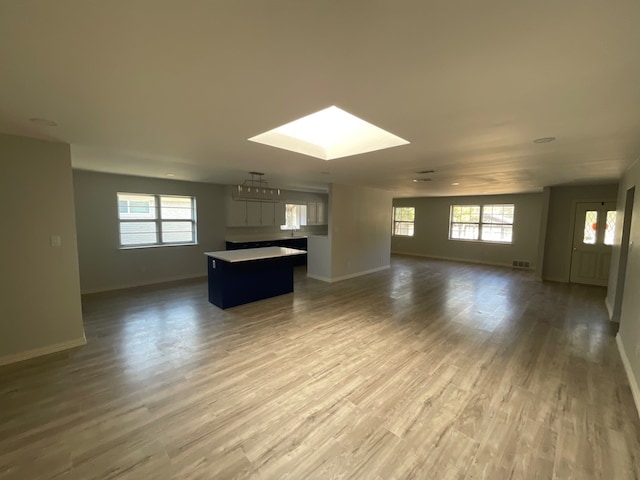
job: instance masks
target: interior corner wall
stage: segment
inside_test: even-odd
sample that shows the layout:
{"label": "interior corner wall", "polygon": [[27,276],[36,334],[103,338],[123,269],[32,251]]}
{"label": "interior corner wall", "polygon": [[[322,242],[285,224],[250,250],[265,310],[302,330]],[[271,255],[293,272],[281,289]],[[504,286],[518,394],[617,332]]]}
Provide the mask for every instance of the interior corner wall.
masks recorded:
{"label": "interior corner wall", "polygon": [[383,269],[390,267],[390,253],[392,194],[384,190],[350,185],[331,184],[329,194],[329,232],[331,259],[331,280],[335,281]]}
{"label": "interior corner wall", "polygon": [[[0,363],[7,363],[83,344],[84,338],[81,307],[70,151],[70,145],[0,134],[0,163],[3,171],[0,177],[0,210],[4,225],[0,239],[0,250],[3,254],[0,295]],[[60,238],[60,246],[52,246],[56,238]]]}
{"label": "interior corner wall", "polygon": [[[391,244],[392,251],[396,253],[505,266],[511,266],[514,260],[529,261],[531,268],[536,268],[542,201],[542,193],[481,196],[397,198],[392,201],[394,206],[415,208],[414,237],[393,236]],[[449,240],[450,206],[456,204],[479,205],[513,203],[515,210],[513,242],[510,244]]]}
{"label": "interior corner wall", "polygon": [[[548,224],[548,218],[550,198],[550,187],[544,187],[542,200],[540,222],[540,229],[538,239],[538,251],[536,264],[539,266],[544,265],[544,253],[546,241]],[[539,281],[543,281],[543,275],[542,268],[536,268],[536,277]]]}
{"label": "interior corner wall", "polygon": [[[75,170],[73,174],[77,221],[81,287],[82,293],[96,292],[202,276],[206,275],[205,251],[224,250],[225,222],[224,197],[224,186],[212,184],[121,175]],[[198,245],[194,245],[124,249],[119,249],[119,228],[117,202],[117,192],[163,194],[192,196],[196,197]]]}
{"label": "interior corner wall", "polygon": [[610,184],[608,185],[568,186],[559,186],[550,188],[546,242],[544,248],[544,261],[542,275],[542,279],[562,282],[570,282],[571,257],[576,203],[583,202],[617,201],[618,184]]}

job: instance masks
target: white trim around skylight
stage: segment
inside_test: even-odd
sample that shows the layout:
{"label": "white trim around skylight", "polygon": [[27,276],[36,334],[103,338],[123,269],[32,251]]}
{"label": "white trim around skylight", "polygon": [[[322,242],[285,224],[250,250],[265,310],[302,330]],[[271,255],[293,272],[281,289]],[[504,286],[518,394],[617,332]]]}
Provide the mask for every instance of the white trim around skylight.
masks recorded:
{"label": "white trim around skylight", "polygon": [[363,120],[335,106],[331,106],[325,109],[250,138],[248,140],[326,160],[330,160],[389,148],[409,144],[410,142]]}

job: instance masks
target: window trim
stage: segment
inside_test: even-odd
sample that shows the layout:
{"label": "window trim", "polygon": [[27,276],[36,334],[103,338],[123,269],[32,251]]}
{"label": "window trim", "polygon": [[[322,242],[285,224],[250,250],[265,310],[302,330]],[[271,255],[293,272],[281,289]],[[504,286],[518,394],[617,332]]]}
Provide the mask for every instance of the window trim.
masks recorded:
{"label": "window trim", "polygon": [[[395,237],[411,238],[415,236],[415,222],[416,208],[413,206],[393,206],[392,213],[392,236]],[[396,209],[413,209],[413,221],[401,220],[396,220]],[[400,234],[396,233],[396,225],[399,223],[410,223],[414,226],[411,234]]]}
{"label": "window trim", "polygon": [[[514,203],[490,203],[488,204],[451,204],[449,218],[448,240],[453,241],[501,245],[513,245],[514,241],[513,239],[516,207]],[[513,206],[513,221],[510,223],[495,223],[483,222],[484,208],[494,206]],[[482,228],[484,225],[493,226],[511,226],[512,232],[511,241],[485,240],[482,239]],[[480,211],[479,212],[478,222],[453,222],[453,211],[454,207],[479,207]],[[478,238],[474,239],[456,238],[452,238],[452,228],[454,224],[459,224],[478,225]]]}
{"label": "window trim", "polygon": [[[308,226],[307,219],[308,221],[308,203],[301,203],[287,202],[284,204],[285,212],[285,224],[280,225],[280,231],[300,231],[302,227]],[[287,213],[286,215],[287,207],[291,205],[292,206],[298,207],[297,219],[298,221],[298,226],[292,226],[286,223],[287,221]],[[302,208],[304,208],[304,217],[302,212]]]}
{"label": "window trim", "polygon": [[[197,234],[197,205],[195,196],[187,195],[165,194],[133,192],[122,192],[118,191],[116,195],[116,209],[118,225],[118,249],[124,250],[165,247],[193,246],[198,245]],[[154,218],[147,219],[141,218],[121,218],[120,205],[120,195],[143,196],[154,197],[155,208],[155,213]],[[126,223],[151,223],[155,224],[157,241],[153,243],[126,245],[122,245],[122,231],[121,226]],[[191,219],[163,219],[161,204],[162,198],[188,198],[191,202]],[[192,241],[182,242],[164,242],[162,238],[163,231],[162,226],[163,223],[176,223],[190,222],[192,231]]]}
{"label": "window trim", "polygon": [[[615,244],[615,227],[618,219],[617,216],[617,210],[609,210],[605,209],[605,214],[604,218],[605,224],[605,229],[603,237],[603,245],[611,247]],[[609,221],[608,222],[609,213],[613,213],[613,227],[611,231],[610,240],[611,238],[611,243],[607,243],[607,237]]]}

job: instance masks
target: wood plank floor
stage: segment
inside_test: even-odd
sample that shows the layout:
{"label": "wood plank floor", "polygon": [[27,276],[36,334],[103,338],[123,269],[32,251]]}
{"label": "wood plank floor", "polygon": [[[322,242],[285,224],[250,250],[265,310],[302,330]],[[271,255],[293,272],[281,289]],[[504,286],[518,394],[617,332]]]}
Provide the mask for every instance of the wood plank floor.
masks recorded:
{"label": "wood plank floor", "polygon": [[640,476],[640,425],[615,342],[616,325],[607,322],[603,288],[537,282],[530,272],[397,256],[389,270],[330,285],[306,278],[304,268],[296,272],[296,293],[222,311],[207,302],[206,281],[197,280],[84,296],[83,306],[88,344],[82,348],[0,368],[0,479],[219,479],[245,478],[330,479],[632,479]]}

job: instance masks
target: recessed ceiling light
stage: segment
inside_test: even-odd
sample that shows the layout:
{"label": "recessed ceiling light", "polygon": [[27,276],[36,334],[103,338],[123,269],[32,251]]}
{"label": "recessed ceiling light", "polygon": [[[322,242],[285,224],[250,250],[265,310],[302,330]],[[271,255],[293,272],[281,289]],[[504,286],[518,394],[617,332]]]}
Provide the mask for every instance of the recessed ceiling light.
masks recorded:
{"label": "recessed ceiling light", "polygon": [[431,178],[416,178],[411,180],[416,183],[421,182],[428,182],[432,180]]}
{"label": "recessed ceiling light", "polygon": [[556,140],[556,137],[543,137],[533,140],[534,143],[539,143],[537,144],[544,143],[548,143],[553,141]]}
{"label": "recessed ceiling light", "polygon": [[250,138],[248,140],[326,160],[330,160],[408,144],[409,142],[361,119],[335,106],[331,106],[325,109]]}
{"label": "recessed ceiling light", "polygon": [[40,126],[53,127],[57,126],[58,124],[54,121],[42,118],[30,118],[29,120],[30,122]]}
{"label": "recessed ceiling light", "polygon": [[461,184],[459,182],[455,182],[450,184],[453,186],[457,186]]}
{"label": "recessed ceiling light", "polygon": [[175,177],[175,174],[171,173],[166,173],[166,176],[169,177]]}

